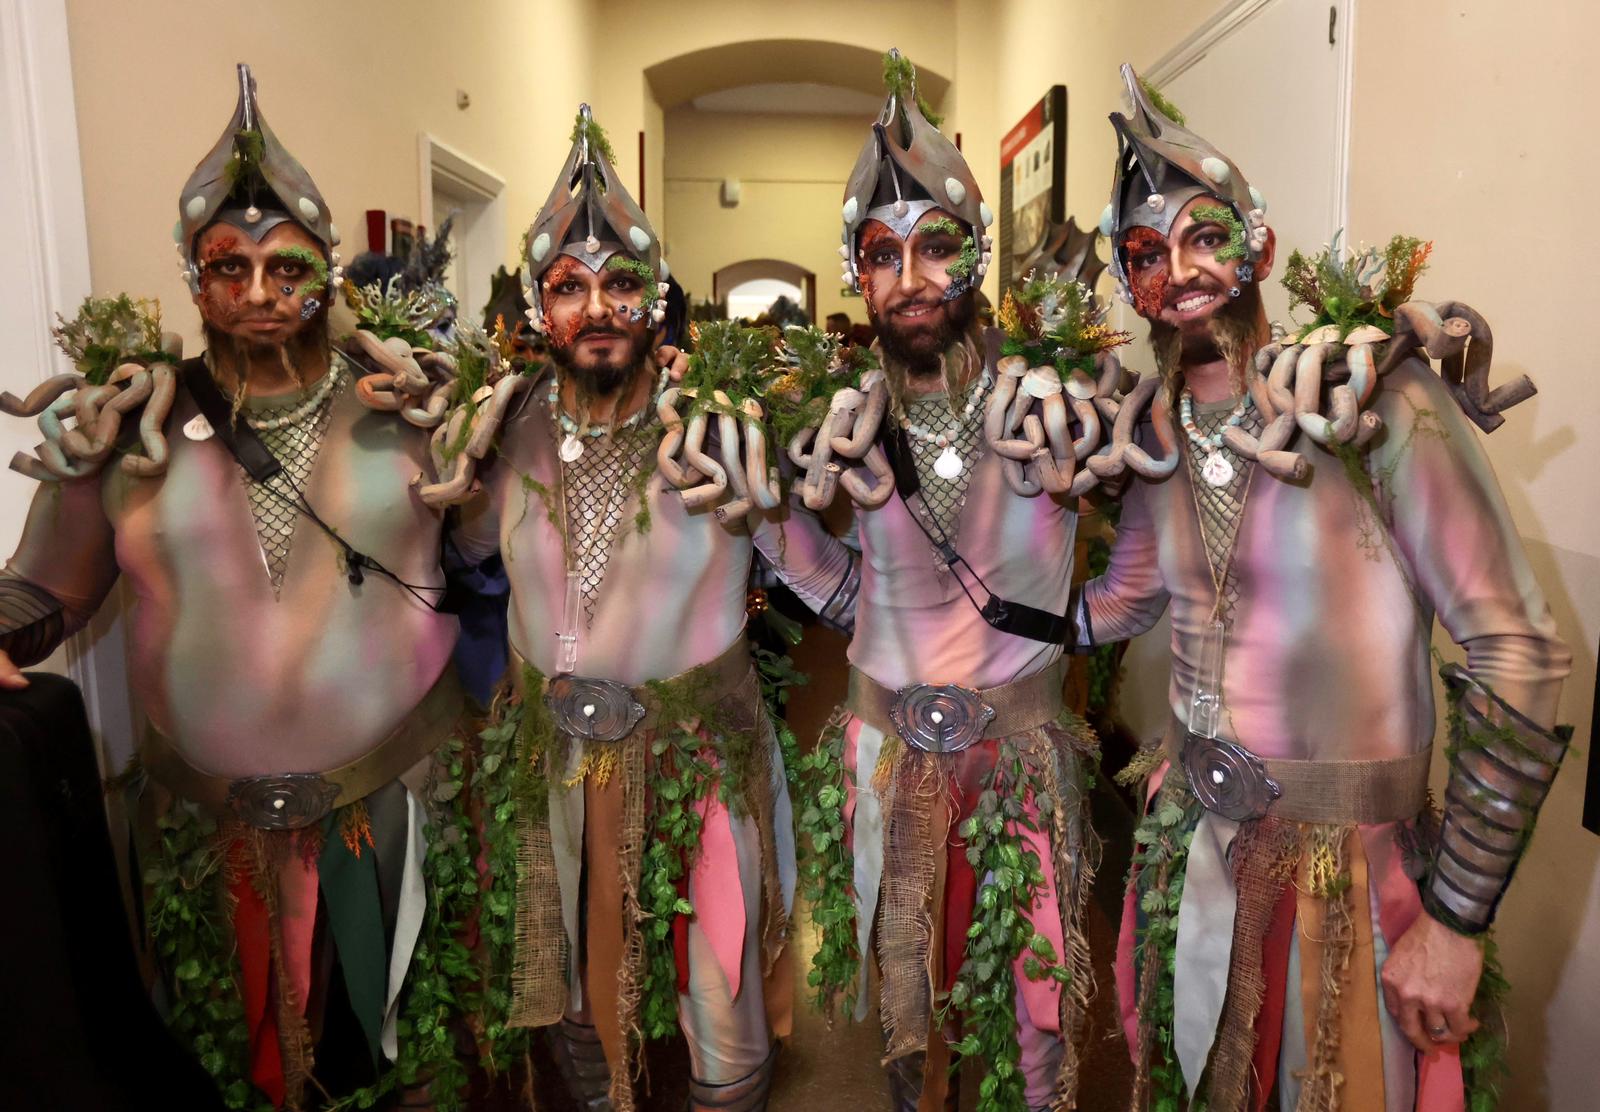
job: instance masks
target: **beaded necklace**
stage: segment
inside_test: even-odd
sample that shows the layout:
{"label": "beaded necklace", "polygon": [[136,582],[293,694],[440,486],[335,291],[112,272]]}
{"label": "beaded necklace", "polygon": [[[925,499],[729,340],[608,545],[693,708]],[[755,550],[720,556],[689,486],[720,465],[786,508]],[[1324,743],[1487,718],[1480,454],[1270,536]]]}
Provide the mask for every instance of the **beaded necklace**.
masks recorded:
{"label": "beaded necklace", "polygon": [[1201,471],[1202,476],[1211,486],[1224,487],[1234,479],[1235,467],[1223,451],[1223,429],[1238,425],[1254,403],[1248,393],[1242,397],[1216,432],[1206,436],[1200,433],[1194,419],[1192,392],[1185,386],[1180,397],[1180,421],[1191,445],[1205,456]]}

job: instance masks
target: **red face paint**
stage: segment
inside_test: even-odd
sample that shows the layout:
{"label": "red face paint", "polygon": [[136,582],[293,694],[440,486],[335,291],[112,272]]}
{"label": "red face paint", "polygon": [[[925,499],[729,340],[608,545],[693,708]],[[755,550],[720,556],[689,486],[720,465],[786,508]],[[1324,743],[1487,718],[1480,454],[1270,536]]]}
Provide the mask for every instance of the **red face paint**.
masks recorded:
{"label": "red face paint", "polygon": [[869,261],[876,252],[887,249],[895,251],[898,258],[902,247],[902,241],[888,226],[876,220],[870,220],[861,231],[857,260],[859,279],[864,300],[870,319],[875,320],[880,316],[877,303],[876,282],[878,267]]}
{"label": "red face paint", "polygon": [[[1170,280],[1167,264],[1167,240],[1153,229],[1145,226],[1135,226],[1125,233],[1122,248],[1128,261],[1129,283],[1135,311],[1143,318],[1157,318],[1162,310]],[[1162,262],[1142,266],[1138,261],[1140,255],[1160,255]]]}

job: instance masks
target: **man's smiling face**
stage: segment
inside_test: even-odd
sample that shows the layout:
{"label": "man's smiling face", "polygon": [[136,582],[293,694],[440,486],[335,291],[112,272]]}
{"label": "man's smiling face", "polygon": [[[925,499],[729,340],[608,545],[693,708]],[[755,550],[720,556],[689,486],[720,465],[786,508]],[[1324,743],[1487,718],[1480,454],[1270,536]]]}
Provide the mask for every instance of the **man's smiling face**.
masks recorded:
{"label": "man's smiling face", "polygon": [[973,319],[973,299],[970,291],[946,302],[945,295],[955,278],[949,270],[960,256],[965,238],[962,225],[948,212],[934,208],[923,215],[904,240],[883,222],[868,219],[859,232],[858,265],[864,301],[886,351],[917,369],[937,360]]}
{"label": "man's smiling face", "polygon": [[[1230,291],[1242,285],[1238,269],[1250,262],[1248,254],[1228,251],[1232,229],[1209,210],[1227,207],[1215,197],[1203,195],[1191,199],[1180,212],[1165,238],[1152,228],[1135,226],[1124,231],[1119,248],[1123,251],[1135,311],[1144,318],[1170,326],[1185,336],[1203,336],[1230,300]],[[1252,281],[1260,282],[1270,271],[1274,246],[1270,235],[1265,249],[1253,263]]]}

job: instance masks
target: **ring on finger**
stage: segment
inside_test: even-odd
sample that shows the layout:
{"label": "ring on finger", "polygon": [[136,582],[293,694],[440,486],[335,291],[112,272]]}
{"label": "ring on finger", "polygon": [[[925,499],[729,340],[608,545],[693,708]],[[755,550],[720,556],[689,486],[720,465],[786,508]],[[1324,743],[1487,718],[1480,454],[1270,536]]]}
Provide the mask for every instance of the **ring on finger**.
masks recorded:
{"label": "ring on finger", "polygon": [[1435,1041],[1441,1041],[1450,1035],[1450,1029],[1448,1024],[1441,1024],[1437,1026],[1431,1026],[1427,1028],[1427,1034]]}

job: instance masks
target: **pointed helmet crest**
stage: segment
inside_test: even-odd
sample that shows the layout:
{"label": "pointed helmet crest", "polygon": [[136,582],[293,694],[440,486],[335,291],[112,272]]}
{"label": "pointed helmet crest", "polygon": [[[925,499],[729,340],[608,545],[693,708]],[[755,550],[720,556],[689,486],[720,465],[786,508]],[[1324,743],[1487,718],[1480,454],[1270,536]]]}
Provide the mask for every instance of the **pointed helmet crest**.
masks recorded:
{"label": "pointed helmet crest", "polygon": [[255,81],[248,65],[237,65],[238,91],[234,115],[208,154],[199,162],[185,184],[179,199],[179,219],[174,231],[191,290],[198,292],[199,271],[193,254],[199,233],[217,219],[225,219],[258,240],[275,226],[288,220],[298,224],[320,243],[330,261],[340,238],[324,199],[308,172],[278,139],[266,121],[258,104]]}
{"label": "pointed helmet crest", "polygon": [[524,237],[524,291],[531,306],[529,317],[537,329],[543,327],[541,301],[538,292],[539,279],[561,254],[577,259],[596,273],[616,257],[631,259],[647,268],[651,277],[645,308],[650,312],[653,323],[659,324],[664,316],[669,272],[659,237],[616,173],[613,152],[603,129],[595,122],[589,105],[581,103],[573,130],[571,149],[549,195]]}
{"label": "pointed helmet crest", "polygon": [[1188,129],[1180,113],[1124,64],[1121,69],[1129,111],[1109,115],[1120,142],[1111,198],[1101,218],[1100,231],[1112,240],[1111,269],[1125,290],[1128,278],[1120,240],[1125,230],[1135,226],[1151,227],[1165,237],[1183,206],[1195,196],[1206,195],[1220,199],[1249,231],[1247,242],[1251,263],[1259,256],[1266,240],[1265,200],[1249,183],[1237,165],[1210,142]]}
{"label": "pointed helmet crest", "polygon": [[959,292],[981,282],[990,261],[989,241],[984,232],[994,218],[962,153],[937,129],[917,95],[915,67],[894,48],[883,58],[887,98],[847,182],[843,206],[843,281],[859,290],[858,243],[860,228],[869,219],[880,219],[904,238],[924,213],[935,207],[951,213],[967,225],[978,252],[976,263],[960,282]]}

